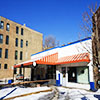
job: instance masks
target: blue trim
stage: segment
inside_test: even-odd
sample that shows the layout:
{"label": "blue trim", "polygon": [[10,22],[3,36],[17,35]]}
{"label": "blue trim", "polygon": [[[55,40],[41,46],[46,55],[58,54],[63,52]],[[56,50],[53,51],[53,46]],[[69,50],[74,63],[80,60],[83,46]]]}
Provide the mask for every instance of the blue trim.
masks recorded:
{"label": "blue trim", "polygon": [[16,90],[18,88],[13,89],[11,92],[10,92],[4,96],[0,98],[0,100],[2,100],[8,96]]}
{"label": "blue trim", "polygon": [[53,49],[60,48],[68,46],[81,42],[88,40],[92,39],[90,38],[92,37],[88,37],[74,42],[72,42],[68,44],[63,46],[59,46],[49,49],[36,53],[31,55],[32,56],[45,52]]}
{"label": "blue trim", "polygon": [[58,75],[59,81],[59,86],[60,84],[60,72]]}
{"label": "blue trim", "polygon": [[95,88],[95,83],[94,82],[90,82],[90,90],[95,92],[96,91],[98,90]]}
{"label": "blue trim", "polygon": [[56,80],[56,86],[61,86],[60,83],[60,72],[58,75],[58,80]]}
{"label": "blue trim", "polygon": [[68,46],[81,42],[88,40],[92,39],[90,38],[92,37],[88,37],[83,39],[73,42],[66,44],[68,45],[61,46],[61,48],[67,46]]}

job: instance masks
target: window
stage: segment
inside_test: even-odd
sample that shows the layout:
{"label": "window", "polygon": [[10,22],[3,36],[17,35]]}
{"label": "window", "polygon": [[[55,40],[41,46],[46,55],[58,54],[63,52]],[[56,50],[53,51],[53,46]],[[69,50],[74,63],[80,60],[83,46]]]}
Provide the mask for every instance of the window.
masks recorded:
{"label": "window", "polygon": [[20,51],[20,60],[24,59],[23,58],[23,53],[24,52]]}
{"label": "window", "polygon": [[47,78],[50,79],[56,79],[56,66],[54,65],[47,65],[47,74],[48,72]]}
{"label": "window", "polygon": [[9,44],[9,36],[6,36],[6,44]]}
{"label": "window", "polygon": [[7,64],[4,64],[4,69],[7,69]]}
{"label": "window", "polygon": [[3,36],[4,35],[0,34],[0,43],[3,43]]}
{"label": "window", "polygon": [[21,28],[21,35],[23,35],[23,28]]}
{"label": "window", "polygon": [[14,74],[17,74],[17,68],[14,68]]}
{"label": "window", "polygon": [[1,68],[1,63],[0,65],[0,70]]}
{"label": "window", "polygon": [[7,23],[6,28],[7,31],[11,30],[10,29],[10,25],[11,24]]}
{"label": "window", "polygon": [[16,38],[15,45],[17,48],[18,46],[18,38]]}
{"label": "window", "polygon": [[23,48],[23,40],[21,38],[21,48]]}
{"label": "window", "polygon": [[0,58],[2,58],[2,48],[0,48]]}
{"label": "window", "polygon": [[0,23],[0,29],[3,29],[4,27],[4,22],[2,20]]}
{"label": "window", "polygon": [[19,51],[15,50],[15,58],[17,61],[18,57],[18,52]]}
{"label": "window", "polygon": [[28,41],[26,41],[26,46],[28,46]]}
{"label": "window", "polygon": [[16,26],[16,34],[20,33],[19,32],[19,28],[20,27]]}
{"label": "window", "polygon": [[8,49],[5,49],[5,58],[8,58]]}
{"label": "window", "polygon": [[22,68],[19,68],[19,73],[22,74]]}

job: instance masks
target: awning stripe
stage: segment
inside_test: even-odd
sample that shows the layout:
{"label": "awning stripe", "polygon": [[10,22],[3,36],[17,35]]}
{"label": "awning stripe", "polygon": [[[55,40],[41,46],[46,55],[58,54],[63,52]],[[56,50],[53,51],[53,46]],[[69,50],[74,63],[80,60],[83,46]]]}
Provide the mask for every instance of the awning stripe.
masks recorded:
{"label": "awning stripe", "polygon": [[[52,65],[65,64],[72,63],[85,62],[90,62],[90,60],[89,53],[83,53],[69,56],[61,57],[63,58],[58,59],[58,53],[54,53],[56,54],[49,55],[44,57],[40,59],[35,61],[37,64],[43,64]],[[25,63],[23,63],[23,66],[26,66],[34,64],[33,63],[33,61],[31,60]],[[17,65],[14,65],[15,69],[17,67],[21,67],[21,64]]]}

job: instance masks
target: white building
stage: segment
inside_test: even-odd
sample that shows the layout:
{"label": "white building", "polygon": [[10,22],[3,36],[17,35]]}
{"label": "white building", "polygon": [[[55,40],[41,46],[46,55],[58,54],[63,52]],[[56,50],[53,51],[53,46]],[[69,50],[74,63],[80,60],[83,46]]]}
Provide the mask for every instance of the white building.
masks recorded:
{"label": "white building", "polygon": [[[53,72],[53,74],[56,73],[56,85],[60,85],[68,87],[72,87],[87,88],[93,90],[95,89],[94,84],[93,74],[93,70],[92,49],[92,43],[91,38],[86,38],[81,40],[73,42],[64,46],[54,48],[44,51],[31,55],[31,60],[22,63],[14,66],[16,68],[21,66],[21,64],[23,64],[23,66],[31,65],[34,64],[38,64],[38,66],[41,66],[46,68],[44,69],[48,72],[47,73],[43,71],[40,75],[41,76],[43,74],[49,74],[49,72],[52,68],[56,70],[56,72]],[[46,70],[47,66],[52,67]],[[55,80],[55,78],[52,79]],[[32,75],[31,76],[32,78]]]}

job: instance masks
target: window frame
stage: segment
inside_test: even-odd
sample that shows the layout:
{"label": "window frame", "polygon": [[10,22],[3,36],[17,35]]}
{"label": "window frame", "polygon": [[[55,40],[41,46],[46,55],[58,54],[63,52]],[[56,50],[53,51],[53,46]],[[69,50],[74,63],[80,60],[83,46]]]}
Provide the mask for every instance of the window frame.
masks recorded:
{"label": "window frame", "polygon": [[18,58],[18,52],[19,51],[15,50],[15,60],[19,59]]}
{"label": "window frame", "polygon": [[5,49],[5,58],[8,59],[8,49]]}
{"label": "window frame", "polygon": [[14,74],[17,74],[17,68],[14,68]]}
{"label": "window frame", "polygon": [[8,46],[9,42],[9,36],[7,34],[6,39],[6,43]]}
{"label": "window frame", "polygon": [[20,51],[20,60],[23,60],[23,53],[24,52]]}
{"label": "window frame", "polygon": [[6,31],[10,31],[10,24],[8,22],[6,25]]}
{"label": "window frame", "polygon": [[23,39],[21,39],[20,46],[22,49],[23,47]]}
{"label": "window frame", "polygon": [[1,68],[1,62],[0,64],[0,70]]}
{"label": "window frame", "polygon": [[25,29],[21,28],[21,35],[23,35],[24,30]]}
{"label": "window frame", "polygon": [[26,46],[28,46],[28,41],[26,41]]}
{"label": "window frame", "polygon": [[2,58],[2,48],[0,48],[0,58]]}
{"label": "window frame", "polygon": [[15,42],[15,46],[18,47],[18,38],[16,38]]}
{"label": "window frame", "polygon": [[20,27],[16,26],[16,34],[19,34],[19,28]]}
{"label": "window frame", "polygon": [[4,64],[4,69],[8,69],[8,65],[6,64]]}
{"label": "window frame", "polygon": [[[0,44],[4,43],[3,42],[3,34],[0,34]],[[2,40],[1,38],[2,35]]]}
{"label": "window frame", "polygon": [[[0,29],[4,29],[4,21],[0,21]],[[2,26],[2,24],[3,24],[3,25]]]}

